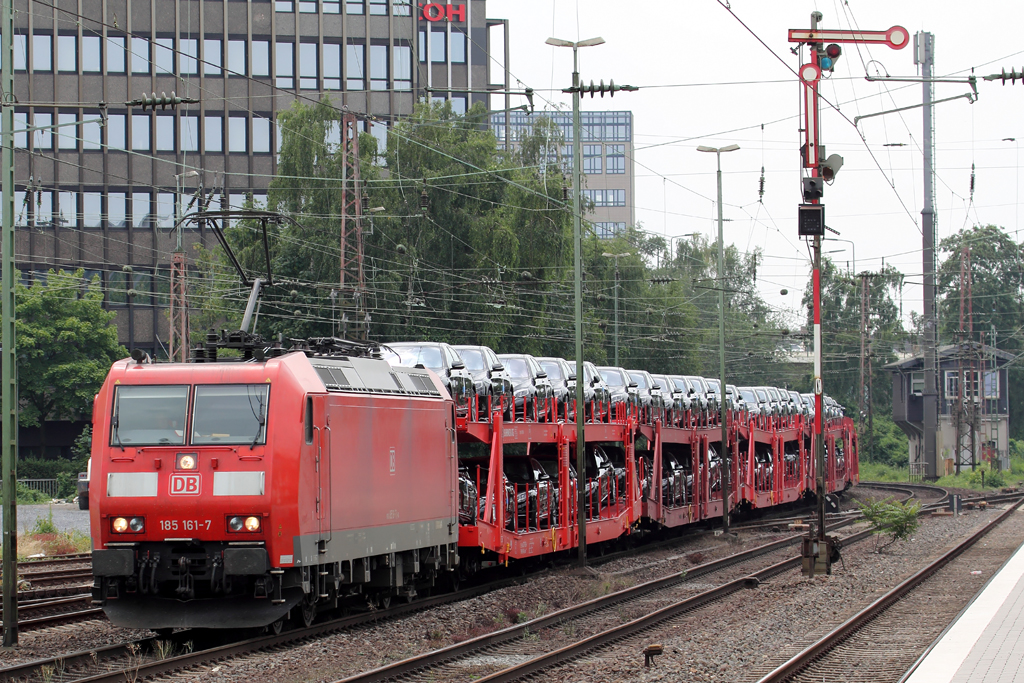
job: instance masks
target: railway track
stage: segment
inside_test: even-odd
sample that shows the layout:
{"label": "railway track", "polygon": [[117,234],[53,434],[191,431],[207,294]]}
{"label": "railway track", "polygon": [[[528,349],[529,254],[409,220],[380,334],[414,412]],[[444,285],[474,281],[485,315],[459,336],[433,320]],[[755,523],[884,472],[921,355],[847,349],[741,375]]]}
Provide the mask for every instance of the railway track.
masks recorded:
{"label": "railway track", "polygon": [[[760,679],[758,683],[815,682],[823,680],[872,681],[898,680],[941,631],[960,611],[971,595],[959,595],[939,575],[942,569],[953,563],[977,566],[976,560],[992,554],[992,543],[982,548],[976,543],[1013,515],[1024,499],[1018,495],[1014,504],[979,530],[772,671]],[[998,562],[987,561],[996,568],[1018,548],[1020,539],[1015,538],[1003,548]]]}
{"label": "railway track", "polygon": [[[44,670],[53,671],[58,666],[63,673],[62,682],[123,683],[127,673],[132,680],[161,675],[243,655],[284,646],[291,646],[329,634],[352,629],[379,621],[401,617],[426,609],[475,597],[487,592],[523,581],[518,578],[495,582],[382,610],[350,616],[287,631],[278,635],[270,634],[174,655],[195,645],[192,632],[183,631],[164,638],[153,637],[27,663],[17,666],[0,669],[0,680],[45,681]],[[799,535],[790,537],[693,568],[686,574],[676,574],[665,578],[665,583],[678,583],[771,552],[775,552],[798,543]]]}

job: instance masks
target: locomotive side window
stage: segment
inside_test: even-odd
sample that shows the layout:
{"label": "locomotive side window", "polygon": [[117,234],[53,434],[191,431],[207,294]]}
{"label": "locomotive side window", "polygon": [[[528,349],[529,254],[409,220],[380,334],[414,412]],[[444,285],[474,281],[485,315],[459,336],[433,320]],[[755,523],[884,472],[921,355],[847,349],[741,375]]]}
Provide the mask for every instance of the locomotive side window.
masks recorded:
{"label": "locomotive side window", "polygon": [[121,385],[117,387],[111,425],[110,446],[134,445],[183,445],[185,441],[185,423],[187,414],[188,386]]}
{"label": "locomotive side window", "polygon": [[200,385],[196,386],[191,445],[226,444],[246,444],[252,446],[265,443],[269,386],[265,384],[246,385]]}
{"label": "locomotive side window", "polygon": [[305,405],[305,418],[304,422],[305,430],[305,444],[313,444],[313,405],[312,397],[307,397]]}

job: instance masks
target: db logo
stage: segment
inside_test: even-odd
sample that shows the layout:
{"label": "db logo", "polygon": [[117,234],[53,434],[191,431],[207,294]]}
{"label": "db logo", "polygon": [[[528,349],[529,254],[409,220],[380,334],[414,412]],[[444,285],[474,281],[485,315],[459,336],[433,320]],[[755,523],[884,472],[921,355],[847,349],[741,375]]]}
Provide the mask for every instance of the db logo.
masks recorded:
{"label": "db logo", "polygon": [[170,479],[170,495],[199,495],[201,486],[201,474],[173,474]]}

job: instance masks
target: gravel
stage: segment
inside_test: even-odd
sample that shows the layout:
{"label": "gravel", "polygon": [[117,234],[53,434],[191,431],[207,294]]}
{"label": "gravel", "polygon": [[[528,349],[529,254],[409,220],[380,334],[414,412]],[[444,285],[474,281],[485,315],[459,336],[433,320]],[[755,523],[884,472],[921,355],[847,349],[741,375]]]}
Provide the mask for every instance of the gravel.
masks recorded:
{"label": "gravel", "polygon": [[[89,510],[78,510],[77,503],[52,503],[54,504],[31,505],[18,505],[17,510],[17,524],[22,533],[27,532],[32,529],[38,519],[46,519],[52,511],[54,525],[61,531],[68,531],[75,530],[87,535],[90,533]],[[0,510],[0,521],[2,521],[2,510]]]}

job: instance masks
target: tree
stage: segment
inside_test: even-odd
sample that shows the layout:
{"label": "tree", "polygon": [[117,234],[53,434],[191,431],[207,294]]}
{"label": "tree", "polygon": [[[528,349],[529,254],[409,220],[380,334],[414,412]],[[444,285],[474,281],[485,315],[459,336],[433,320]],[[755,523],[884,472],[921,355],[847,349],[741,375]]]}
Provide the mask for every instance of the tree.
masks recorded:
{"label": "tree", "polygon": [[103,295],[99,279],[85,280],[83,270],[54,272],[51,268],[44,282],[37,279],[30,287],[18,284],[16,288],[16,323],[20,420],[21,426],[41,426],[45,420],[75,420],[90,415],[93,400],[114,361],[128,355],[126,349],[118,343],[117,327],[113,324],[116,314],[102,309]]}
{"label": "tree", "polygon": [[[1020,245],[1002,229],[992,224],[961,230],[940,242],[940,249],[949,255],[941,262],[937,274],[939,297],[940,329],[943,343],[954,343],[959,339],[961,282],[960,277],[961,252],[965,248],[970,249],[974,341],[980,340],[979,332],[986,332],[986,343],[992,344],[991,329],[996,329],[998,348],[1019,356],[1024,350],[1024,336],[1021,329],[1021,319],[1024,312],[1024,246]],[[1008,366],[1011,436],[1018,438],[1024,437],[1024,370],[1018,362]]]}

